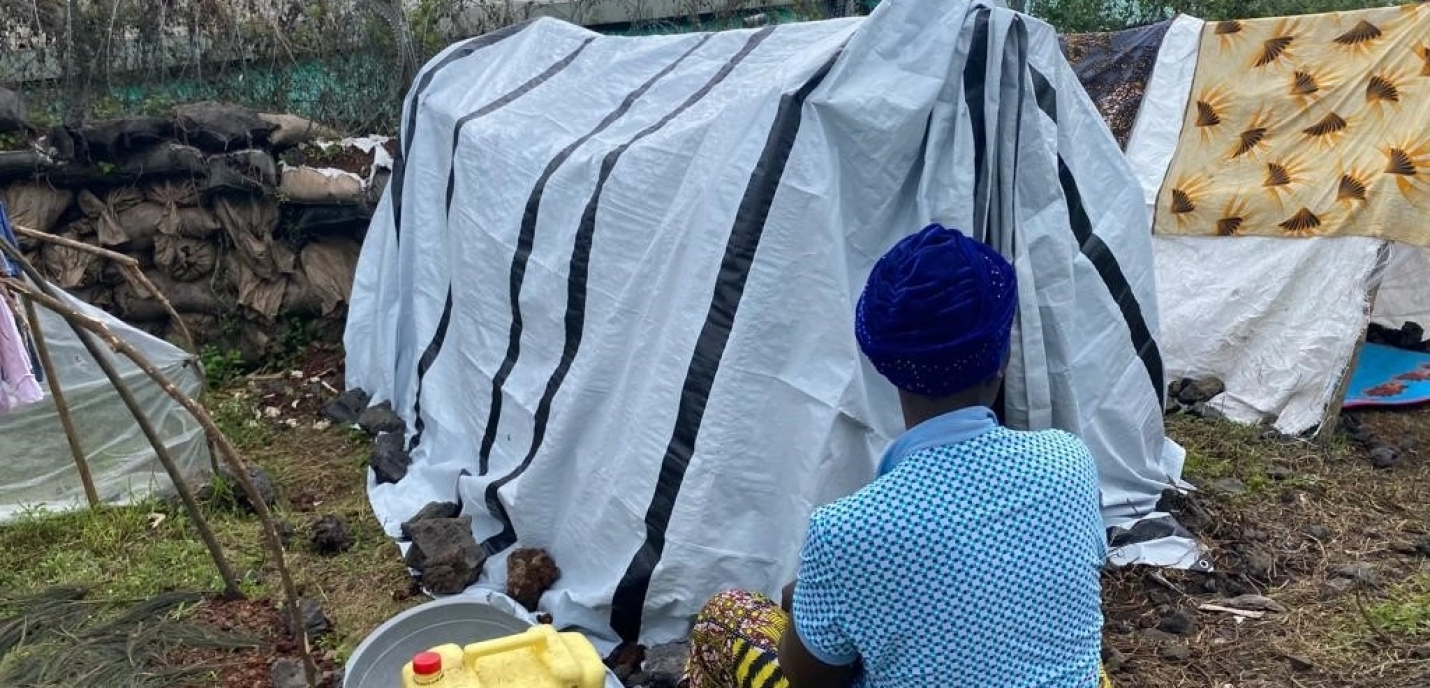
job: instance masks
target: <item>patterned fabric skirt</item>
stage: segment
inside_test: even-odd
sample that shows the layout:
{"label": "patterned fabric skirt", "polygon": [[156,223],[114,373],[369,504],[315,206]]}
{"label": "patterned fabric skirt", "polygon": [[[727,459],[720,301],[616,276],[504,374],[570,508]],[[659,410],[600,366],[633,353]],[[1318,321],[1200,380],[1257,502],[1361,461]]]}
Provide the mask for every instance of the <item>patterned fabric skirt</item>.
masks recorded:
{"label": "patterned fabric skirt", "polygon": [[[777,604],[762,594],[735,590],[720,593],[709,601],[698,616],[691,636],[690,655],[683,684],[691,688],[789,688],[779,668],[777,654],[780,640],[790,623],[789,618]],[[1099,688],[1114,688],[1105,671],[1100,668]]]}

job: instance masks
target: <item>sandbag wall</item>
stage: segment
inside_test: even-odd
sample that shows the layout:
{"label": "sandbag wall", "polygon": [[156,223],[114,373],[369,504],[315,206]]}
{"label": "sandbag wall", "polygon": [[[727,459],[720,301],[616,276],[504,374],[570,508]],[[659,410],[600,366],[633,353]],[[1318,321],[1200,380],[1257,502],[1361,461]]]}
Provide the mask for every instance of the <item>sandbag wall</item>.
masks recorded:
{"label": "sandbag wall", "polygon": [[[292,116],[260,114],[230,105],[206,103],[176,107],[172,117],[117,120],[38,131],[23,122],[13,124],[0,157],[0,193],[15,223],[132,256],[175,307],[199,344],[237,352],[251,362],[273,353],[285,331],[302,326],[304,338],[339,337],[362,237],[391,167],[391,143],[383,139],[335,139],[321,127]],[[56,284],[146,330],[179,342],[177,328],[154,295],[129,283],[110,261],[73,249],[22,237],[22,248]]]}

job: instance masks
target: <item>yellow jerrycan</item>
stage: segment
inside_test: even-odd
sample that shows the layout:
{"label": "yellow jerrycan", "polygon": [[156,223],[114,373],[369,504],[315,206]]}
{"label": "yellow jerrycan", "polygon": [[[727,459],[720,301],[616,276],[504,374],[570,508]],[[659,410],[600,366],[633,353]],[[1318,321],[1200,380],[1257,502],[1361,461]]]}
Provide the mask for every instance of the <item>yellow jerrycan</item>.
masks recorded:
{"label": "yellow jerrycan", "polygon": [[535,626],[522,633],[459,647],[455,644],[446,644],[419,654],[403,667],[402,688],[602,688],[605,684],[606,668],[594,646],[580,633],[562,633],[545,624]]}

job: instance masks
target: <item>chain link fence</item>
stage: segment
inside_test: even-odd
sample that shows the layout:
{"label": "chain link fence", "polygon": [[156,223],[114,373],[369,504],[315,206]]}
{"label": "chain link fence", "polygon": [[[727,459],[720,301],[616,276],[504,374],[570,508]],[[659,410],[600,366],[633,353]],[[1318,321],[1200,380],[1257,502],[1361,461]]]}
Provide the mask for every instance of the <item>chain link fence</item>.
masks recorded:
{"label": "chain link fence", "polygon": [[205,100],[231,101],[260,111],[293,113],[326,124],[346,134],[394,132],[402,99],[413,75],[425,61],[455,40],[487,32],[538,15],[553,16],[608,32],[632,35],[715,29],[865,13],[862,0],[313,0],[0,0],[0,85],[22,94],[36,126],[147,115],[167,115],[175,104]]}

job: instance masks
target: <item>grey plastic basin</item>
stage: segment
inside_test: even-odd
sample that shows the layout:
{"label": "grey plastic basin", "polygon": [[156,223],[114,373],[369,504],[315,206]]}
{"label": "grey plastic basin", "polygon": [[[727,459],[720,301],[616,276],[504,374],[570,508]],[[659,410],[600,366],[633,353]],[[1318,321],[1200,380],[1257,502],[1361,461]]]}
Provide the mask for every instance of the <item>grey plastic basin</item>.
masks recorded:
{"label": "grey plastic basin", "polygon": [[400,688],[402,667],[418,653],[445,643],[467,644],[506,636],[524,631],[532,625],[529,621],[493,605],[480,597],[451,597],[428,602],[403,612],[384,623],[363,641],[349,658],[344,675],[343,688]]}

